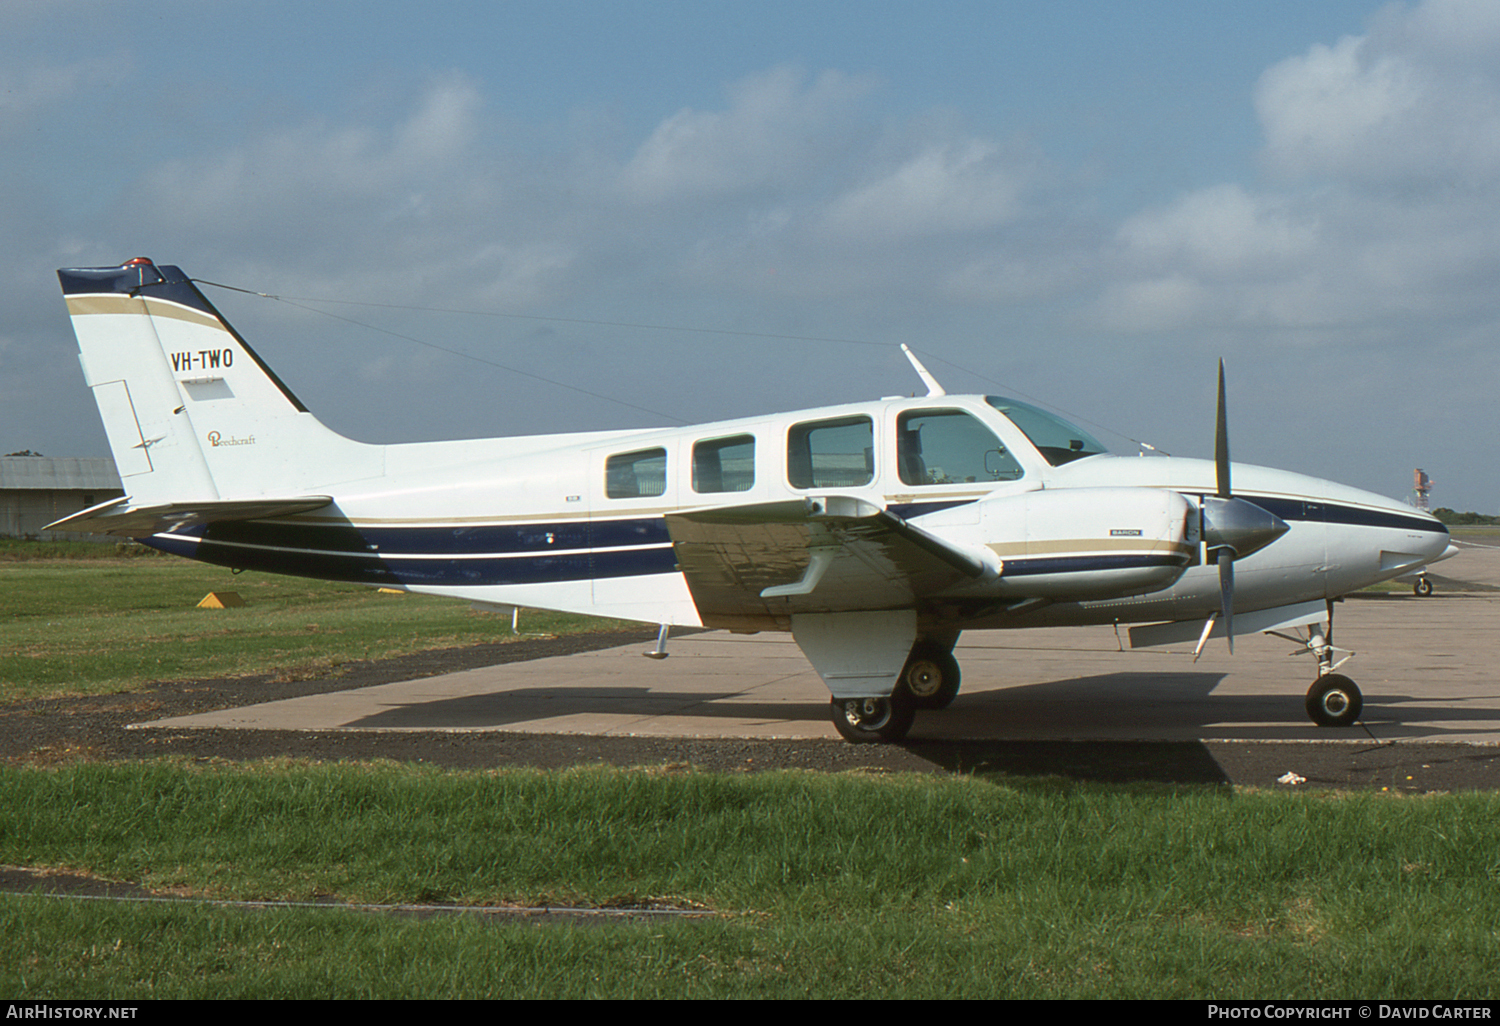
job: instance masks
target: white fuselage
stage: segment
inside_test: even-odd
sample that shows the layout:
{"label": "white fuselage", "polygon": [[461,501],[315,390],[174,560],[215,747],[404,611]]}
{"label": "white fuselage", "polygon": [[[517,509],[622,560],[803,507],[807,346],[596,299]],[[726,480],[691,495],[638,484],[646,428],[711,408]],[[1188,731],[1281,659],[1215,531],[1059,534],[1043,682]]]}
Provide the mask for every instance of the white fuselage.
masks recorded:
{"label": "white fuselage", "polygon": [[[351,480],[305,468],[291,490],[332,494],[333,508],[279,522],[311,529],[286,535],[219,531],[210,545],[186,538],[158,536],[164,547],[216,562],[386,584],[478,602],[554,609],[676,625],[703,624],[683,575],[676,570],[664,517],[671,512],[791,500],[837,493],[889,509],[946,542],[978,552],[1001,568],[992,578],[954,590],[957,598],[993,597],[997,604],[968,603],[958,628],[1203,619],[1220,607],[1218,572],[1194,550],[1187,566],[1089,598],[1082,566],[1023,579],[1003,569],[1046,558],[1084,559],[1137,543],[1105,539],[1116,499],[1126,506],[1147,492],[1180,495],[1192,506],[1216,487],[1211,461],[1159,457],[1124,458],[1102,453],[1054,465],[1019,427],[980,396],[945,396],[881,401],[680,428],[385,446],[358,446],[361,456],[341,463],[375,473]],[[1434,518],[1391,499],[1299,474],[1235,464],[1234,493],[1283,517],[1291,530],[1237,565],[1236,608],[1245,612],[1340,596],[1439,558],[1447,545],[1447,531]],[[949,478],[940,470],[903,471],[897,436],[911,417],[962,413],[982,423],[1000,442],[985,456],[988,472]],[[808,424],[839,424],[867,420],[870,443],[861,455],[844,440],[846,466],[817,482],[795,467],[794,441]],[[648,452],[650,483],[622,490],[609,484],[621,458]],[[738,456],[737,478],[704,479],[702,453],[717,446]],[[1155,544],[1196,549],[1191,530],[1185,540],[1155,539]],[[1020,496],[1031,496],[1030,521],[1016,519]],[[1004,599],[1047,597],[1028,606]],[[773,617],[756,627],[787,629]],[[1043,491],[1050,504],[1039,513],[1035,506]]]}

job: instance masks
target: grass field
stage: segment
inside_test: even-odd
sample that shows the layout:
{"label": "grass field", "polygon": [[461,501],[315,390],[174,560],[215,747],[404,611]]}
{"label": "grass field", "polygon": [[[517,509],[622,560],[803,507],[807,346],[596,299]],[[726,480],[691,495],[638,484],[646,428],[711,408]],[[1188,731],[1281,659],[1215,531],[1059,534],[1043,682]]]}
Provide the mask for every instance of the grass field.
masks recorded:
{"label": "grass field", "polygon": [[[366,587],[226,569],[168,557],[116,557],[111,547],[40,545],[45,558],[16,558],[14,544],[0,548],[0,701],[124,691],[151,680],[175,680],[274,672],[289,679],[329,673],[351,660],[385,658],[424,650],[506,640],[512,634],[508,614],[476,612],[463,602],[417,595],[387,594]],[[519,626],[526,634],[611,629],[617,622],[525,610]],[[210,592],[235,591],[246,603],[238,609],[199,609],[196,604]]]}
{"label": "grass field", "polygon": [[1500,996],[1494,969],[1500,945],[1500,800],[1493,796],[1284,795],[1213,788],[1101,787],[1054,781],[775,773],[745,777],[659,770],[445,772],[398,766],[194,766],[159,764],[12,770],[0,777],[0,861],[73,867],[166,890],[220,897],[590,905],[665,903],[713,910],[712,919],[545,928],[464,918],[417,921],[357,912],[88,904],[35,897],[0,900],[0,989],[11,996],[516,997],[1486,997]]}
{"label": "grass field", "polygon": [[[1500,795],[1273,794],[1220,787],[1115,786],[1046,779],[800,773],[710,774],[683,767],[467,772],[388,764],[154,762],[0,767],[0,864],[84,872],[177,894],[216,898],[449,903],[469,906],[670,904],[713,912],[703,919],[544,927],[467,915],[422,920],[342,909],[245,909],[193,904],[122,904],[29,896],[0,897],[0,992],[9,998],[286,997],[597,997],[1500,998]],[[301,672],[386,653],[493,638],[509,621],[443,602],[222,571],[159,558],[55,561],[0,562],[0,668],[6,696],[128,689],[154,677],[264,671]],[[244,610],[194,610],[204,592],[233,589],[247,597]]]}

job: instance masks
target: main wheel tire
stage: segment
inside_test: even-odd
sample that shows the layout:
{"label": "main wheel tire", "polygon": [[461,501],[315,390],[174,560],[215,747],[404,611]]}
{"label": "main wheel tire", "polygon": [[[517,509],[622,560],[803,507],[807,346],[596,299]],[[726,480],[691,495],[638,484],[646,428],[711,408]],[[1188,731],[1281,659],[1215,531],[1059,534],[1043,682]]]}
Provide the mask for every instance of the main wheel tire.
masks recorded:
{"label": "main wheel tire", "polygon": [[914,649],[902,672],[899,688],[906,691],[915,709],[932,710],[948,708],[958,693],[961,679],[959,664],[950,652],[936,646],[919,643]]}
{"label": "main wheel tire", "polygon": [[905,737],[913,723],[916,710],[911,700],[900,687],[888,698],[835,698],[831,700],[830,713],[833,724],[841,736],[853,743],[875,743],[899,741]]}
{"label": "main wheel tire", "polygon": [[1353,681],[1343,675],[1330,673],[1319,677],[1309,689],[1306,699],[1306,710],[1311,719],[1320,726],[1331,727],[1351,726],[1358,720],[1362,710],[1362,694]]}

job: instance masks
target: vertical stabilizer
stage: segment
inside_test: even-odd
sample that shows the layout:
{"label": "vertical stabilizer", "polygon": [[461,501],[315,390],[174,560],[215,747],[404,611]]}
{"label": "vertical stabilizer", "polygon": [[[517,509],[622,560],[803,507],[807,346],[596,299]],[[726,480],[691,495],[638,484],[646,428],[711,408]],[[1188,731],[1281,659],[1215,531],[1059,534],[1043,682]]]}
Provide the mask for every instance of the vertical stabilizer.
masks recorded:
{"label": "vertical stabilizer", "polygon": [[94,393],[124,487],[136,504],[201,501],[293,493],[381,473],[384,449],[345,439],[321,425],[177,267],[156,265],[140,257],[117,267],[65,269],[58,273],[78,341],[85,378]]}

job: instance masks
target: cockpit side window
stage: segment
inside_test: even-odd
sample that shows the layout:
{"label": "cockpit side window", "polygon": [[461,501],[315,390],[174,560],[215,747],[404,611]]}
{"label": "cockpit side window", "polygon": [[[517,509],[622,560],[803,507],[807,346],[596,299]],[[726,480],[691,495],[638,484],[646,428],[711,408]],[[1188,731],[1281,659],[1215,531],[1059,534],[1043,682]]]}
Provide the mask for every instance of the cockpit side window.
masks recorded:
{"label": "cockpit side window", "polygon": [[1108,452],[1106,447],[1080,428],[1052,414],[1025,403],[997,396],[986,396],[986,402],[1008,418],[1017,428],[1023,432],[1049,464],[1055,467],[1083,458]]}
{"label": "cockpit side window", "polygon": [[898,474],[904,484],[917,486],[979,483],[1016,480],[1024,476],[1024,470],[990,429],[970,413],[961,410],[909,411],[899,416],[897,438]]}
{"label": "cockpit side window", "polygon": [[874,474],[874,447],[873,422],[869,417],[855,416],[793,425],[788,434],[788,482],[795,488],[849,487],[870,484]]}

